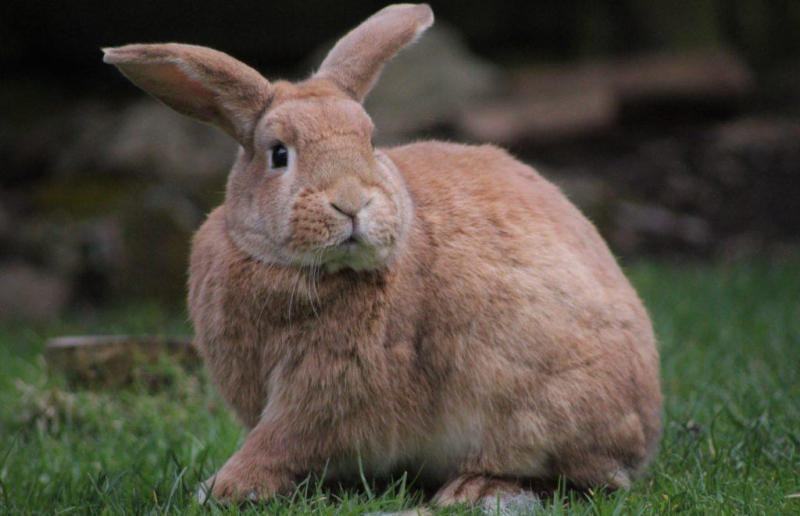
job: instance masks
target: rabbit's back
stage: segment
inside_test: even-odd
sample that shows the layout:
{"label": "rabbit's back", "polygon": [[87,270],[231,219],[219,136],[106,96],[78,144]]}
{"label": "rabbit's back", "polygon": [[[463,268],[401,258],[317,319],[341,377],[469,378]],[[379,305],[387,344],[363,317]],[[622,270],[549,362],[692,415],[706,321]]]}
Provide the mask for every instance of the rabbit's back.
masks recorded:
{"label": "rabbit's back", "polygon": [[532,168],[516,160],[505,151],[491,145],[475,146],[437,142],[422,142],[391,149],[388,153],[401,170],[415,201],[417,213],[434,233],[432,237],[447,240],[448,250],[466,246],[465,253],[475,255],[478,260],[491,259],[495,262],[522,267],[529,265],[557,265],[571,269],[570,276],[582,273],[590,276],[581,280],[596,282],[599,287],[624,296],[636,297],[597,230],[564,196],[558,188],[543,178]]}

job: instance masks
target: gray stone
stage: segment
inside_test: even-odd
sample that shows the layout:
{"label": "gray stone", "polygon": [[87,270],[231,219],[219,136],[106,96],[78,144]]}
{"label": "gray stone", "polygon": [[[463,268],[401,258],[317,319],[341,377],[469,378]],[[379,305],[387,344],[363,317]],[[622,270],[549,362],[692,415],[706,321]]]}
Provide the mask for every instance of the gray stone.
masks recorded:
{"label": "gray stone", "polygon": [[675,213],[663,207],[628,201],[619,202],[616,221],[616,225],[621,232],[628,232],[661,239],[674,239],[696,247],[707,245],[711,237],[711,231],[708,222],[698,217],[685,214]]}
{"label": "gray stone", "polygon": [[117,286],[124,293],[150,299],[154,298],[175,301],[184,300],[189,256],[189,248],[192,235],[204,218],[204,213],[182,191],[155,184],[123,209],[120,218],[124,242],[123,259],[119,265],[120,280]]}
{"label": "gray stone", "polygon": [[152,99],[143,98],[119,110],[103,103],[83,103],[73,110],[67,123],[73,130],[72,140],[56,149],[54,168],[59,175],[69,177],[90,171],[97,171],[102,174],[120,174],[154,179],[186,188],[192,191],[226,175],[234,158],[236,143],[216,129],[181,116]]}

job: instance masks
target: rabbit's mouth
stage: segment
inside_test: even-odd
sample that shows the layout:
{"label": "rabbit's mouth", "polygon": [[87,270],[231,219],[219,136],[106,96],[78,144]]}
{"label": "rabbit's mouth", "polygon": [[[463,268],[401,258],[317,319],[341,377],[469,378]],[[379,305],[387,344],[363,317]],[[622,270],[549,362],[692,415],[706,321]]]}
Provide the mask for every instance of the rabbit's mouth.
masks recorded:
{"label": "rabbit's mouth", "polygon": [[340,242],[337,246],[338,247],[346,252],[355,252],[361,247],[365,246],[365,243],[362,237],[353,232],[352,234]]}

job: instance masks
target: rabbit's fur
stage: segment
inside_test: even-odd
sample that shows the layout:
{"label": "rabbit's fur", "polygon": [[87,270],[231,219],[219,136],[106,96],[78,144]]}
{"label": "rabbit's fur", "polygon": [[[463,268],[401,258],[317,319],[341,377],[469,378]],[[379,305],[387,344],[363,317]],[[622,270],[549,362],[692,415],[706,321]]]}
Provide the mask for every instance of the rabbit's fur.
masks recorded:
{"label": "rabbit's fur", "polygon": [[[660,395],[658,357],[649,316],[595,229],[552,184],[499,148],[426,141],[384,150],[371,147],[372,124],[360,104],[386,62],[434,22],[429,6],[404,4],[385,8],[339,41],[313,78],[297,84],[272,83],[226,54],[185,44],[136,45],[106,50],[106,58],[137,84],[177,111],[217,125],[240,142],[241,148],[229,179],[225,204],[212,212],[195,237],[191,257],[189,307],[196,331],[196,344],[218,389],[250,431],[242,447],[206,484],[217,498],[262,497],[283,493],[311,473],[346,482],[358,477],[360,466],[370,479],[409,470],[441,486],[436,503],[477,502],[500,493],[513,495],[562,476],[575,486],[626,487],[653,455],[660,435]],[[289,166],[276,169],[270,160],[278,143],[288,148]]]}

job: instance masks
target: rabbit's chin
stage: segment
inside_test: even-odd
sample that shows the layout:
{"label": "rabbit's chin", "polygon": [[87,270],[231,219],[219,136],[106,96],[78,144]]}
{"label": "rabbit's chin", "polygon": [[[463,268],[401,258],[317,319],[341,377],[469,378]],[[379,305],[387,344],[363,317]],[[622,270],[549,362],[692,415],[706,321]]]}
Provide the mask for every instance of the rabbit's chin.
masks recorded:
{"label": "rabbit's chin", "polygon": [[360,244],[344,244],[336,247],[327,252],[323,260],[323,264],[326,270],[331,273],[335,273],[347,269],[357,272],[378,270],[386,266],[391,254],[390,248],[386,247],[377,247]]}

